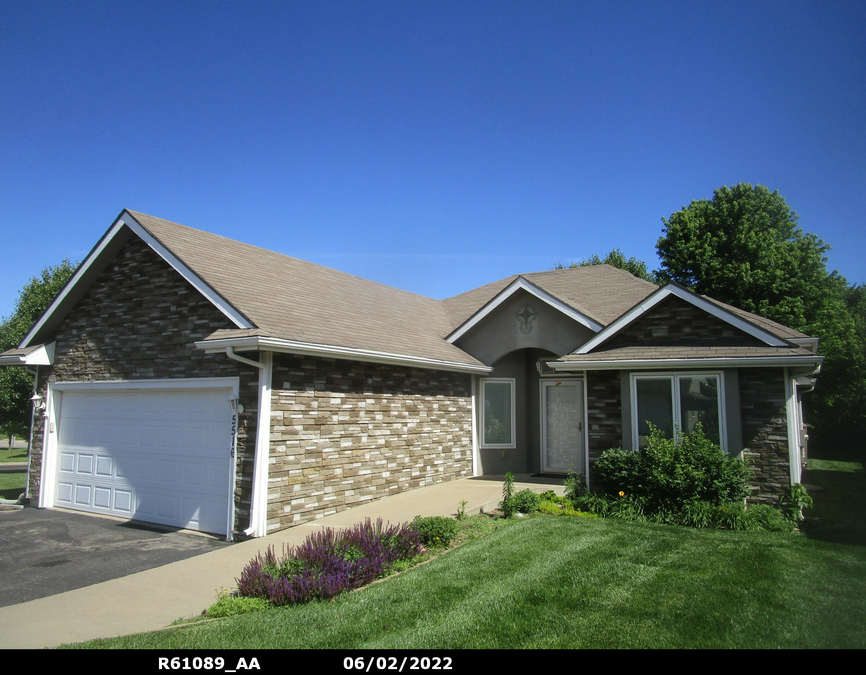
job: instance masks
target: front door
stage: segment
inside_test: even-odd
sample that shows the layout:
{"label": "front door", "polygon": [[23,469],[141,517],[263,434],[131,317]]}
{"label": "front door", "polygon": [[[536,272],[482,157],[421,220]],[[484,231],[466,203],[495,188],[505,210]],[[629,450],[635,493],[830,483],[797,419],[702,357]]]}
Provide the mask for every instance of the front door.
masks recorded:
{"label": "front door", "polygon": [[585,475],[584,456],[584,419],[583,380],[541,380],[542,471],[563,472],[576,472]]}

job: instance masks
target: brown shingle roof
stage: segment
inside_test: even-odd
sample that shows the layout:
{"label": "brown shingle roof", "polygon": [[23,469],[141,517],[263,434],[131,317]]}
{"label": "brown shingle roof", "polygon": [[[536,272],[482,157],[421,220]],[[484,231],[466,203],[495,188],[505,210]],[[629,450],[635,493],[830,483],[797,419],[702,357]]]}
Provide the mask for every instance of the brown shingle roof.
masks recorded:
{"label": "brown shingle roof", "polygon": [[450,298],[443,300],[453,327],[457,328],[516,279],[521,277],[585,315],[603,325],[607,325],[623,313],[655,291],[657,287],[626,272],[606,264],[515,275]]}
{"label": "brown shingle roof", "polygon": [[435,359],[464,364],[479,365],[478,360],[443,339],[450,331],[450,325],[441,302],[308,262],[143,214],[130,211],[131,215],[158,240],[259,329],[259,335],[303,342]]}
{"label": "brown shingle roof", "polygon": [[[515,280],[521,277],[570,307],[603,325],[607,325],[657,290],[654,285],[608,265],[593,266],[515,275],[441,301],[410,293],[315,264],[143,214],[129,211],[136,221],[248,321],[253,327],[217,331],[209,339],[258,336],[454,363],[473,366],[483,365],[473,357],[450,343],[445,338]],[[565,357],[569,360],[625,358],[665,358],[661,353],[668,348],[636,347],[634,353],[612,350],[599,354]],[[783,338],[804,337],[800,332],[712,300],[716,304]],[[700,358],[696,349],[726,350],[726,355],[734,355],[735,347],[719,348],[685,348],[692,357]],[[59,309],[61,317],[76,299],[73,293]],[[59,317],[44,325],[35,340],[54,327]],[[784,350],[768,348],[761,356],[780,355]],[[809,351],[796,348],[791,355]]]}

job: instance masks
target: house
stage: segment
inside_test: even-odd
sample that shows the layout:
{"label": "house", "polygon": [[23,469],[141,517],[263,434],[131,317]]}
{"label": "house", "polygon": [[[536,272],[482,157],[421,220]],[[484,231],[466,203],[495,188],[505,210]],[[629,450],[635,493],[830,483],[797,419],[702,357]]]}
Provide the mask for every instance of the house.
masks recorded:
{"label": "house", "polygon": [[28,485],[31,498],[41,507],[61,507],[225,534],[258,536],[410,488],[476,475],[581,472],[592,482],[592,462],[608,447],[641,447],[651,422],[665,430],[694,428],[697,421],[730,455],[746,454],[755,475],[752,500],[775,501],[800,475],[806,443],[799,396],[811,387],[821,364],[816,339],[672,284],[660,288],[607,265],[516,275],[445,300],[435,300],[125,209],[20,345],[0,356],[0,364],[28,366],[36,373],[36,409]]}

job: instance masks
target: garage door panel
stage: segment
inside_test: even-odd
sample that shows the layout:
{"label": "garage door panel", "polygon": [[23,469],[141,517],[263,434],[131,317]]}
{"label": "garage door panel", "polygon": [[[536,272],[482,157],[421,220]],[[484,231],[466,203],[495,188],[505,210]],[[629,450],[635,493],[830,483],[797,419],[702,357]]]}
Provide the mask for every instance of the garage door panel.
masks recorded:
{"label": "garage door panel", "polygon": [[226,532],[233,461],[231,457],[231,415],[226,402],[230,389],[148,390],[139,391],[64,391],[58,430],[59,448],[56,501],[59,506],[212,532]]}

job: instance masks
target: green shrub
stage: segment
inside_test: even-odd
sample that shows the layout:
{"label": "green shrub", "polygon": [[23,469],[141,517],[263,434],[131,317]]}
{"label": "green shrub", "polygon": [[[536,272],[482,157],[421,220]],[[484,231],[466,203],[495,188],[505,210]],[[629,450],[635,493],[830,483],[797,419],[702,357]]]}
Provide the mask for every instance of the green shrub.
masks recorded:
{"label": "green shrub", "polygon": [[274,606],[266,599],[258,597],[246,597],[225,595],[206,610],[206,616],[209,618],[222,618],[269,609]]}
{"label": "green shrub", "polygon": [[746,511],[746,521],[747,529],[771,531],[772,532],[791,532],[796,525],[787,518],[783,512],[769,505],[757,503],[749,505]]}
{"label": "green shrub", "polygon": [[569,472],[564,482],[565,488],[565,497],[570,501],[574,501],[588,492],[584,478],[581,474],[574,472]]}
{"label": "green shrub", "polygon": [[514,503],[514,508],[521,513],[528,514],[537,511],[541,502],[541,496],[530,489],[527,488],[517,493],[512,499]]}
{"label": "green shrub", "polygon": [[457,521],[446,517],[437,516],[425,517],[417,516],[413,521],[412,525],[417,531],[420,537],[421,543],[428,548],[440,548],[449,546],[451,542],[458,532],[459,528]]}
{"label": "green shrub", "polygon": [[647,447],[636,453],[617,449],[605,451],[593,467],[601,488],[608,496],[625,495],[640,499],[645,509],[654,512],[663,509],[681,512],[687,503],[697,501],[719,505],[744,499],[749,493],[749,482],[751,475],[744,463],[737,459],[728,457],[720,448],[706,437],[699,423],[691,435],[676,434],[676,439],[667,438],[653,426]]}
{"label": "green shrub", "polygon": [[803,519],[802,509],[813,507],[813,501],[803,485],[799,483],[791,486],[788,493],[780,502],[780,508],[787,519],[796,527]]}

